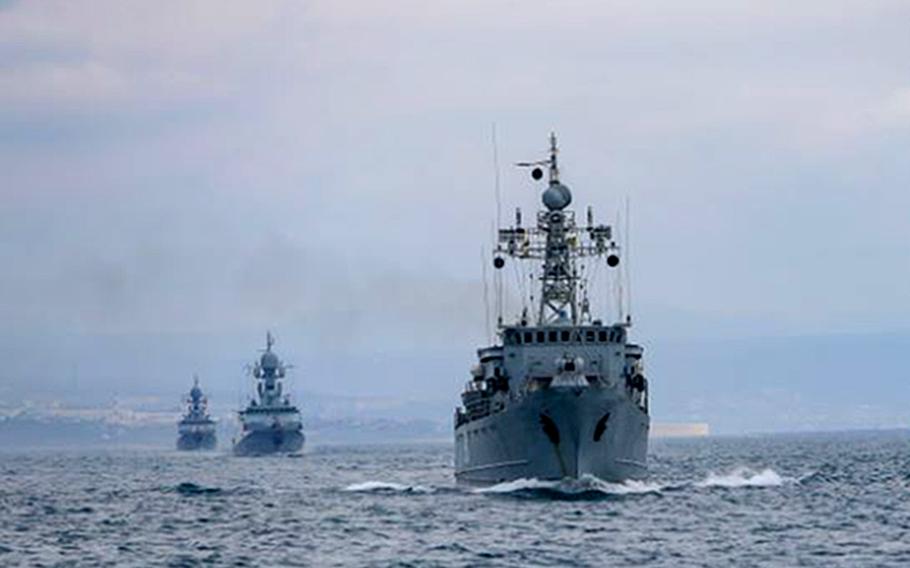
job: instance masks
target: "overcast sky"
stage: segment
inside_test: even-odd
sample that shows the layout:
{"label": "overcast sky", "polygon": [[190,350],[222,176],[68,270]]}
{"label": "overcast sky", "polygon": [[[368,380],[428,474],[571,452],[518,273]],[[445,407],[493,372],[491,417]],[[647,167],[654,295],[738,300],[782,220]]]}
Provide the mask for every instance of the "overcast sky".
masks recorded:
{"label": "overcast sky", "polygon": [[[736,1],[280,2],[0,2],[0,350],[7,359],[5,381],[43,368],[47,377],[75,366],[90,370],[99,352],[60,352],[61,338],[155,338],[190,334],[241,359],[253,355],[265,328],[273,329],[301,367],[317,351],[355,360],[365,352],[447,353],[467,367],[484,331],[480,257],[495,215],[490,129],[497,124],[505,211],[521,204],[529,216],[537,201],[536,187],[507,163],[541,157],[552,129],[561,137],[563,176],[580,208],[591,203],[602,220],[612,221],[628,196],[632,213],[632,276],[637,338],[646,343],[679,336],[770,336],[907,330],[910,317],[910,33],[910,4],[904,1]],[[425,380],[447,394],[467,375]],[[193,371],[173,364],[160,369],[183,380]],[[113,358],[124,368],[135,367],[128,352]]]}

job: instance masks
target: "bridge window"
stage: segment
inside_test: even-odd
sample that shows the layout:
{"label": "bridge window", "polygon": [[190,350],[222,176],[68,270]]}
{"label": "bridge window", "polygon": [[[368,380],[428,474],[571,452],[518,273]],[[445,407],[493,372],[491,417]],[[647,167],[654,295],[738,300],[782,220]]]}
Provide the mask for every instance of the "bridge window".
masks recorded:
{"label": "bridge window", "polygon": [[606,343],[608,339],[608,335],[606,331],[600,331],[598,332],[599,336],[599,341],[602,343]]}
{"label": "bridge window", "polygon": [[570,332],[567,330],[563,330],[561,333],[561,341],[566,342],[570,341]]}
{"label": "bridge window", "polygon": [[556,343],[558,340],[558,336],[556,330],[552,330],[548,332],[548,341],[552,343]]}
{"label": "bridge window", "polygon": [[595,332],[592,330],[587,330],[585,334],[585,340],[588,342],[594,342],[595,340]]}
{"label": "bridge window", "polygon": [[536,337],[537,343],[541,343],[541,344],[545,343],[545,333],[542,331],[538,331],[536,335]]}
{"label": "bridge window", "polygon": [[524,332],[524,343],[529,344],[533,342],[533,333],[529,331],[525,331],[527,332]]}

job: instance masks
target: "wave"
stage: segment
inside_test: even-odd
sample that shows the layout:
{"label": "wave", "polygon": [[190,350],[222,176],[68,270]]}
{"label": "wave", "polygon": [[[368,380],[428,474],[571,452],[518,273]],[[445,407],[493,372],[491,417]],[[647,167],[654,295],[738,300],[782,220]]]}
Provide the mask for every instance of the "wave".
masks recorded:
{"label": "wave", "polygon": [[424,494],[433,493],[436,489],[419,485],[408,485],[390,482],[374,481],[363,482],[352,484],[344,488],[343,491],[350,492],[392,493],[417,493]]}
{"label": "wave", "polygon": [[473,490],[476,494],[493,494],[562,499],[592,499],[607,498],[632,495],[661,493],[662,486],[653,483],[631,480],[620,483],[611,483],[590,475],[585,475],[578,479],[544,480],[533,478],[523,478]]}
{"label": "wave", "polygon": [[[651,481],[629,480],[619,483],[606,481],[591,475],[585,475],[578,479],[545,480],[534,478],[523,478],[468,490],[471,494],[498,495],[533,499],[578,500],[620,499],[626,497],[667,494],[694,488],[752,488],[775,487],[799,480],[784,477],[771,468],[756,470],[745,467],[737,467],[725,473],[710,472],[702,481],[686,481],[674,483],[660,483]],[[440,488],[372,480],[346,486],[341,491],[357,493],[396,494],[428,494],[451,490],[464,493],[465,488]]]}
{"label": "wave", "polygon": [[837,478],[830,474],[820,470],[816,471],[813,471],[800,476],[796,481],[800,484],[827,483],[835,482]]}
{"label": "wave", "polygon": [[217,487],[206,487],[190,482],[182,482],[175,487],[174,491],[182,495],[188,496],[201,495],[214,495],[222,493],[222,489]]}
{"label": "wave", "polygon": [[738,467],[727,473],[720,474],[712,472],[708,474],[704,480],[695,484],[698,487],[715,487],[730,488],[753,487],[774,487],[783,485],[788,479],[783,477],[772,469],[768,468],[758,471],[745,467]]}

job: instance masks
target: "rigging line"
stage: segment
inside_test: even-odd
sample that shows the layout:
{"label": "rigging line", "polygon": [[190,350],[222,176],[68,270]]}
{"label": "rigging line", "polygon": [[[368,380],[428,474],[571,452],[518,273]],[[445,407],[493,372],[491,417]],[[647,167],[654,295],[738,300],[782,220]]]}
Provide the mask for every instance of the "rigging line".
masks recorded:
{"label": "rigging line", "polygon": [[502,225],[501,214],[501,177],[499,161],[496,123],[494,121],[491,126],[491,139],[493,156],[494,176],[494,182],[496,206],[496,226],[497,234]]}
{"label": "rigging line", "polygon": [[624,243],[625,254],[624,262],[625,268],[624,273],[626,281],[626,286],[628,318],[632,317],[632,300],[631,277],[631,270],[630,259],[631,255],[630,238],[630,226],[631,222],[630,205],[630,197],[627,193],[626,199],[625,228]]}
{"label": "rigging line", "polygon": [[[500,280],[499,269],[494,269],[492,282],[494,295],[493,310],[498,320],[501,320],[501,313]],[[492,251],[491,258],[495,258],[497,254],[497,242],[498,230],[491,221],[490,227],[492,239]]]}
{"label": "rigging line", "polygon": [[[624,292],[623,288],[624,278],[625,262],[620,262],[615,280],[616,284],[617,319],[617,322],[620,323],[625,320],[625,316],[623,308]],[[620,211],[617,211],[616,216],[616,223],[617,231],[620,229],[622,220]]]}
{"label": "rigging line", "polygon": [[495,274],[495,281],[497,297],[497,329],[502,326],[504,314],[504,281],[502,269],[498,269]]}
{"label": "rigging line", "polygon": [[517,259],[510,263],[513,267],[513,271],[518,287],[520,298],[520,311],[525,311],[527,298],[526,297],[525,290],[524,275],[521,262]]}
{"label": "rigging line", "polygon": [[[499,160],[498,143],[496,123],[495,121],[491,123],[491,136],[492,152],[494,172],[494,187],[496,207],[496,218],[495,231],[493,237],[494,247],[498,240],[498,234],[502,226],[501,211],[501,170]],[[503,289],[503,277],[499,270],[494,271],[494,289],[496,308],[497,328],[502,324],[504,308]]]}
{"label": "rigging line", "polygon": [[484,247],[481,247],[481,257],[483,286],[483,294],[485,310],[485,328],[487,340],[492,342],[492,336],[490,328],[490,307],[488,295],[487,270],[486,265],[486,259]]}
{"label": "rigging line", "polygon": [[596,262],[590,262],[589,266],[590,274],[588,285],[589,292],[594,294],[593,302],[589,297],[590,310],[592,319],[596,319],[593,314],[601,314],[600,298],[601,294],[599,293],[601,269],[600,263]]}
{"label": "rigging line", "polygon": [[[501,268],[496,268],[493,273],[493,280],[495,299],[496,324],[497,331],[503,322],[504,305],[503,292],[503,274]],[[494,231],[493,239],[494,245],[494,250],[493,257],[496,258],[501,254],[497,242],[498,232],[498,228],[494,228],[491,222],[491,231]]]}
{"label": "rigging line", "polygon": [[612,310],[611,302],[612,292],[612,275],[605,265],[602,266],[599,261],[597,266],[601,267],[603,275],[603,282],[602,289],[603,295],[601,299],[601,307],[604,321],[610,321]]}

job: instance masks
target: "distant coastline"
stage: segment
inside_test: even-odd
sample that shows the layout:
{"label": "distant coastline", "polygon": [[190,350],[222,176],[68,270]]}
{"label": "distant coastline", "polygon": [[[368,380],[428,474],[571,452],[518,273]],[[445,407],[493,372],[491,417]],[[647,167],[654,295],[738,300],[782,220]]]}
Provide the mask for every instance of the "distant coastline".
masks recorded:
{"label": "distant coastline", "polygon": [[701,422],[697,423],[680,423],[656,422],[651,424],[650,438],[657,438],[701,437],[706,437],[710,435],[710,431],[709,424]]}

